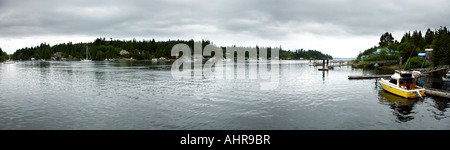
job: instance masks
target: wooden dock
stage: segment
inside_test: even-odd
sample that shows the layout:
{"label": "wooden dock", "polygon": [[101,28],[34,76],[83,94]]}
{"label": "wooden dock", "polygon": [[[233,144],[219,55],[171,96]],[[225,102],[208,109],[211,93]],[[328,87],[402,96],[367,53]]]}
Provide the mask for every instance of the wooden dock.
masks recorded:
{"label": "wooden dock", "polygon": [[351,66],[353,63],[353,61],[343,60],[326,60],[326,62],[322,60],[309,60],[310,62],[310,66],[323,66],[324,62],[326,65],[326,66],[335,67],[347,66]]}
{"label": "wooden dock", "polygon": [[441,65],[443,66],[439,66],[431,68],[426,68],[422,70],[418,69],[415,70],[418,71],[419,71],[423,74],[427,74],[433,72],[445,70],[449,70],[450,69],[450,65]]}
{"label": "wooden dock", "polygon": [[392,76],[391,74],[387,75],[350,75],[349,74],[348,79],[367,79],[382,78],[388,78]]}
{"label": "wooden dock", "polygon": [[440,90],[441,89],[428,88],[424,88],[426,89],[425,92],[426,95],[439,97],[450,98],[450,91]]}

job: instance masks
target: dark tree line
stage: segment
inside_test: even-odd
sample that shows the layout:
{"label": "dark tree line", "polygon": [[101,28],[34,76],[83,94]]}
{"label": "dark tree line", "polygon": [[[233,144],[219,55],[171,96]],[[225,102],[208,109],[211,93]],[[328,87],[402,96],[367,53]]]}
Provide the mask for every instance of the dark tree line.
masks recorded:
{"label": "dark tree line", "polygon": [[[37,46],[23,48],[18,50],[14,53],[12,58],[16,60],[30,60],[31,58],[48,60],[53,57],[56,57],[55,53],[60,52],[62,58],[68,58],[68,60],[79,60],[86,57],[86,45],[89,50],[89,59],[95,60],[114,59],[128,58],[132,57],[133,59],[142,60],[162,57],[171,58],[171,51],[173,46],[180,43],[186,44],[192,49],[191,52],[194,53],[193,46],[194,48],[194,40],[185,41],[183,40],[155,41],[155,39],[138,41],[136,39],[125,41],[127,40],[117,40],[101,38],[97,38],[93,42],[83,43],[73,43],[71,42],[58,44],[51,46],[45,42]],[[323,54],[319,51],[311,50],[306,51],[302,49],[294,51],[289,51],[280,49],[280,59],[297,59],[301,58],[310,59],[308,58],[317,59],[333,59],[330,55]],[[202,40],[202,49],[207,45],[212,43],[208,40]],[[121,55],[119,51],[124,50],[129,51],[129,54]],[[226,47],[221,47],[224,53],[225,58]],[[268,47],[268,57],[270,57],[270,47]],[[258,45],[255,49],[259,50]]]}
{"label": "dark tree line", "polygon": [[[31,58],[48,60],[52,57],[54,57],[56,52],[62,52],[62,58],[70,58],[73,60],[78,60],[86,57],[86,45],[89,50],[89,59],[95,60],[99,60],[119,58],[128,58],[132,57],[135,59],[139,60],[163,57],[170,57],[171,49],[175,44],[183,43],[188,45],[193,48],[194,40],[185,41],[181,40],[157,41],[153,40],[146,40],[138,41],[135,39],[127,41],[123,40],[107,40],[104,38],[97,38],[94,42],[84,43],[75,43],[75,44],[71,42],[58,44],[51,46],[46,43],[41,43],[40,45],[33,47],[28,47],[17,50],[13,55],[13,58],[17,60],[30,60]],[[131,54],[120,55],[120,50],[126,50]],[[202,41],[203,46],[210,44],[210,41]]]}
{"label": "dark tree line", "polygon": [[320,51],[312,50],[308,50],[298,49],[300,50],[291,51],[281,50],[280,53],[280,57],[283,59],[301,59],[299,58],[308,59],[332,59],[334,58],[330,55],[321,53]]}

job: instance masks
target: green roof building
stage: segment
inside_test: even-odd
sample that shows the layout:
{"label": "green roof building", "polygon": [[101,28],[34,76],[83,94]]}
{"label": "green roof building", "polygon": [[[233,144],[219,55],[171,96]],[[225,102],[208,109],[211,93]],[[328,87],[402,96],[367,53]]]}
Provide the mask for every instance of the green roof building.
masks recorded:
{"label": "green roof building", "polygon": [[388,54],[398,54],[399,52],[400,51],[396,51],[391,49],[377,49],[377,51],[373,53],[375,54],[379,54],[384,51],[385,52]]}

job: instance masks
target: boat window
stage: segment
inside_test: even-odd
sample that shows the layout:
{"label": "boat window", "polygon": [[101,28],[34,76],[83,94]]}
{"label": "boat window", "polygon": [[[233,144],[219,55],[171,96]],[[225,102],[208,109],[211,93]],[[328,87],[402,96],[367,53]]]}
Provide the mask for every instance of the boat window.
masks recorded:
{"label": "boat window", "polygon": [[400,80],[400,84],[404,84],[406,83],[402,80]]}
{"label": "boat window", "polygon": [[388,82],[395,84],[396,85],[397,84],[397,80],[393,79],[392,79]]}
{"label": "boat window", "polygon": [[401,77],[412,77],[412,74],[401,74]]}

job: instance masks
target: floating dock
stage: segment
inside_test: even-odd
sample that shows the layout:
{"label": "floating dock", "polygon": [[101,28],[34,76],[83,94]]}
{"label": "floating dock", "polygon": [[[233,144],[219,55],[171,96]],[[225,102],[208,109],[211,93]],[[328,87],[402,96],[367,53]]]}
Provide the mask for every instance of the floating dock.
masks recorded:
{"label": "floating dock", "polygon": [[349,74],[348,79],[367,79],[382,78],[388,78],[392,76],[391,74],[387,75],[350,75]]}
{"label": "floating dock", "polygon": [[329,69],[329,67],[318,67],[318,70],[321,71],[328,71]]}

